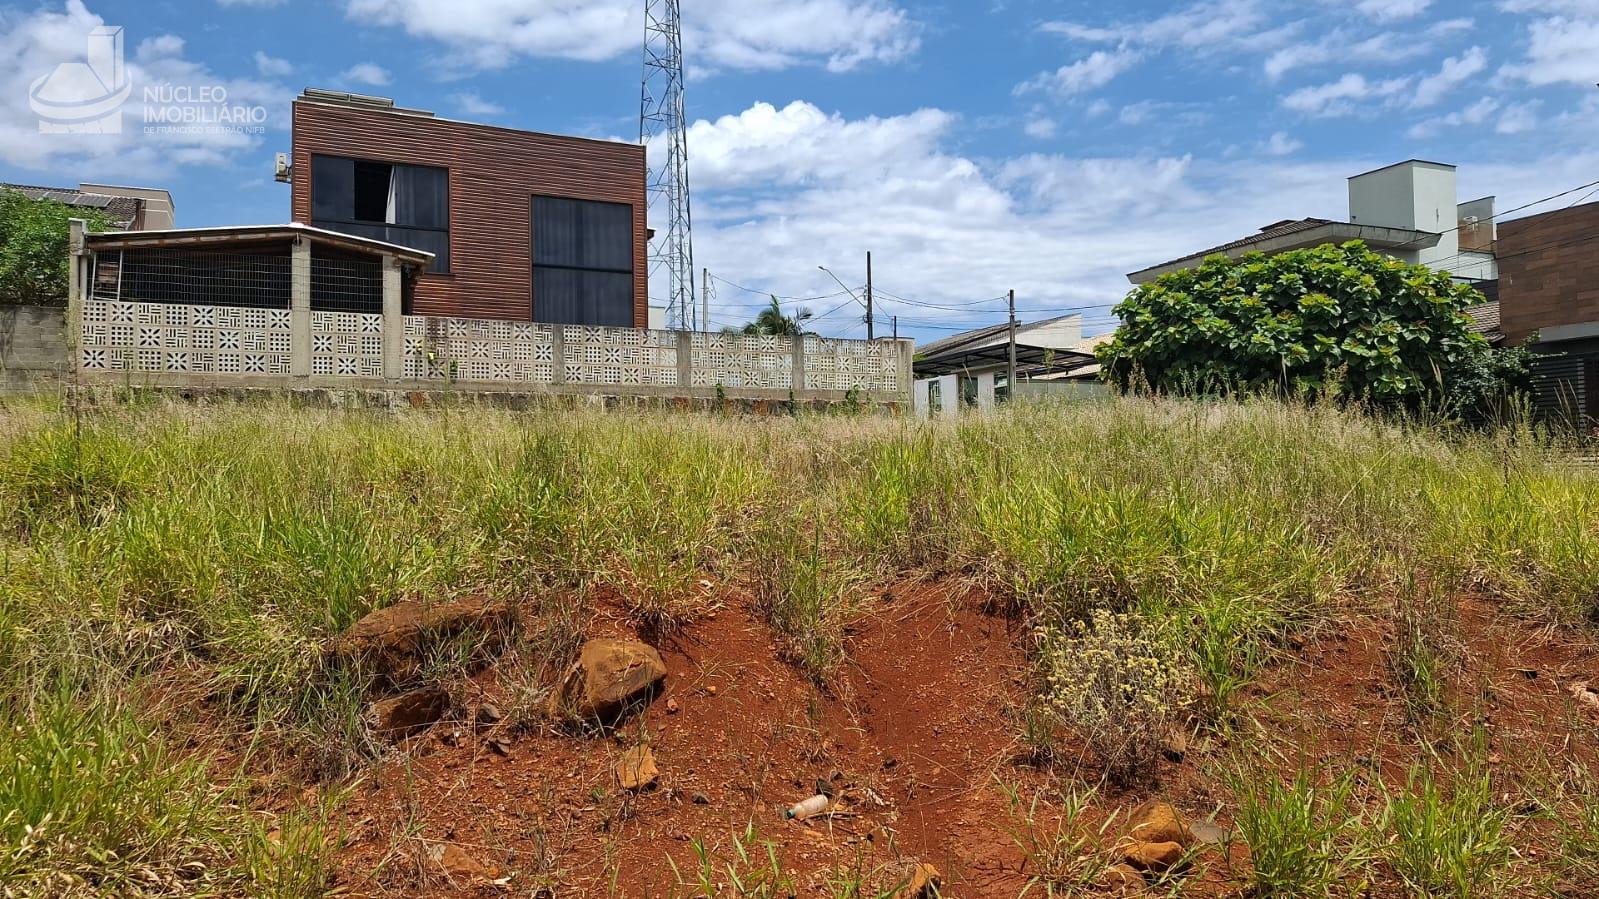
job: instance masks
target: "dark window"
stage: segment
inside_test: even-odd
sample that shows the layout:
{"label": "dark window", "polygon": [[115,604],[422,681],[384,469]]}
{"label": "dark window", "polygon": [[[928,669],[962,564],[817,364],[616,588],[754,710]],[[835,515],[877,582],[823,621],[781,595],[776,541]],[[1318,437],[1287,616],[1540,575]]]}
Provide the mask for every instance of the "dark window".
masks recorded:
{"label": "dark window", "polygon": [[540,322],[630,327],[634,325],[633,252],[633,208],[626,204],[587,201],[548,197],[533,198],[533,318]]}
{"label": "dark window", "polygon": [[428,272],[449,272],[449,248],[448,169],[434,167],[387,163],[317,155],[312,157],[312,224],[319,227],[423,250],[436,254]]}

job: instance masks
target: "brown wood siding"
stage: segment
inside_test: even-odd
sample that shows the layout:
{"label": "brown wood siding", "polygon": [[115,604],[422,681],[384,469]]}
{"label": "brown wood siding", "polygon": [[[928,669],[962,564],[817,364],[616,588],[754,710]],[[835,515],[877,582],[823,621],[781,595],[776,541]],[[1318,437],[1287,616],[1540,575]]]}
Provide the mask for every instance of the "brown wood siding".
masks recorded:
{"label": "brown wood siding", "polygon": [[552,135],[396,113],[296,101],[293,116],[293,150],[292,221],[311,223],[311,158],[314,153],[449,168],[451,273],[422,275],[416,287],[414,310],[418,314],[528,320],[533,313],[531,235],[532,196],[545,195],[630,204],[633,209],[634,327],[647,327],[646,162],[642,146]]}
{"label": "brown wood siding", "polygon": [[1498,259],[1501,323],[1508,342],[1518,343],[1532,333],[1545,328],[1599,320],[1599,203],[1592,203],[1501,223],[1495,249]]}

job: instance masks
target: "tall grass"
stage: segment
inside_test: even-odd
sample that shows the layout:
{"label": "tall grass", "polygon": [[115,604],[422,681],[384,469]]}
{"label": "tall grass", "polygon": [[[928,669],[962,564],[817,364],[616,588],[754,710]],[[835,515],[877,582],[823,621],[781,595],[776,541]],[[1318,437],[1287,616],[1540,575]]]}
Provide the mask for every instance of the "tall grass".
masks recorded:
{"label": "tall grass", "polygon": [[[1343,605],[1390,592],[1408,576],[1473,585],[1520,612],[1570,624],[1595,619],[1599,585],[1599,480],[1561,465],[1557,453],[1523,430],[1477,435],[1276,403],[1203,404],[1130,399],[923,425],[884,417],[747,419],[656,414],[534,413],[375,414],[275,407],[211,408],[160,405],[93,411],[78,422],[44,405],[0,410],[0,706],[12,720],[48,722],[44,707],[96,710],[106,694],[143,695],[178,676],[200,683],[229,727],[250,730],[260,745],[328,755],[310,767],[333,775],[371,752],[359,718],[365,684],[323,667],[323,643],[368,611],[410,597],[614,595],[641,625],[667,631],[695,618],[713,599],[701,579],[750,585],[793,658],[821,679],[840,662],[865,586],[910,569],[961,573],[1040,625],[1067,625],[1103,608],[1167,621],[1218,719],[1291,633],[1323,623]],[[206,810],[126,816],[142,843],[167,840],[166,820],[237,860],[242,823]],[[9,826],[0,857],[13,857],[31,837]],[[9,757],[24,758],[30,737],[10,735]],[[63,807],[69,797],[39,796],[38,808]],[[140,745],[176,751],[148,732]],[[150,756],[113,740],[118,755]],[[106,721],[140,713],[125,705]]]}

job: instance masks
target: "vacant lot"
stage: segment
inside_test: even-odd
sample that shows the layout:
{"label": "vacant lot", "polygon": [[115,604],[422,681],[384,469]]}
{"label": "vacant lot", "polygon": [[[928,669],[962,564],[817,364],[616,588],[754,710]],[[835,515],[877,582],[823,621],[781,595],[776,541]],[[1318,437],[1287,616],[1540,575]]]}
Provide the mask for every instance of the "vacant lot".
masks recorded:
{"label": "vacant lot", "polygon": [[[1315,408],[1126,400],[924,425],[889,419],[501,413],[472,409],[389,415],[269,408],[126,407],[74,415],[36,403],[0,411],[0,891],[13,896],[146,895],[892,896],[920,862],[939,868],[945,896],[1101,895],[1108,887],[1163,895],[1590,896],[1599,877],[1599,700],[1594,629],[1599,619],[1599,480],[1527,431],[1466,435]],[[549,693],[586,638],[636,638],[659,649],[669,674],[655,701],[604,730],[578,728],[547,715]],[[402,676],[340,663],[328,644],[368,613],[406,600],[432,606],[463,598],[510,607],[510,635],[465,632],[417,645]],[[449,697],[442,721],[399,739],[376,733],[368,709],[381,695],[439,688]],[[1179,859],[1133,858],[1123,837],[1146,799],[1169,801],[1186,821]],[[661,773],[652,788],[622,790],[613,764],[638,745],[650,746]],[[819,789],[835,795],[832,816],[785,823],[782,810]]]}

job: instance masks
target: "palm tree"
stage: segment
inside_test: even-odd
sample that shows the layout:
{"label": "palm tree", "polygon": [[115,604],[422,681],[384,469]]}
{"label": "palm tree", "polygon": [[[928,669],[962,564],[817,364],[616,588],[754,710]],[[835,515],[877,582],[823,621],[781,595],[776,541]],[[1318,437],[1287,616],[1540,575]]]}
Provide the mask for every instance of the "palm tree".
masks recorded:
{"label": "palm tree", "polygon": [[809,332],[802,329],[802,324],[813,317],[813,312],[803,307],[797,308],[793,316],[785,315],[775,294],[771,299],[769,306],[761,310],[754,320],[743,326],[741,334],[750,335],[777,336],[798,336]]}

